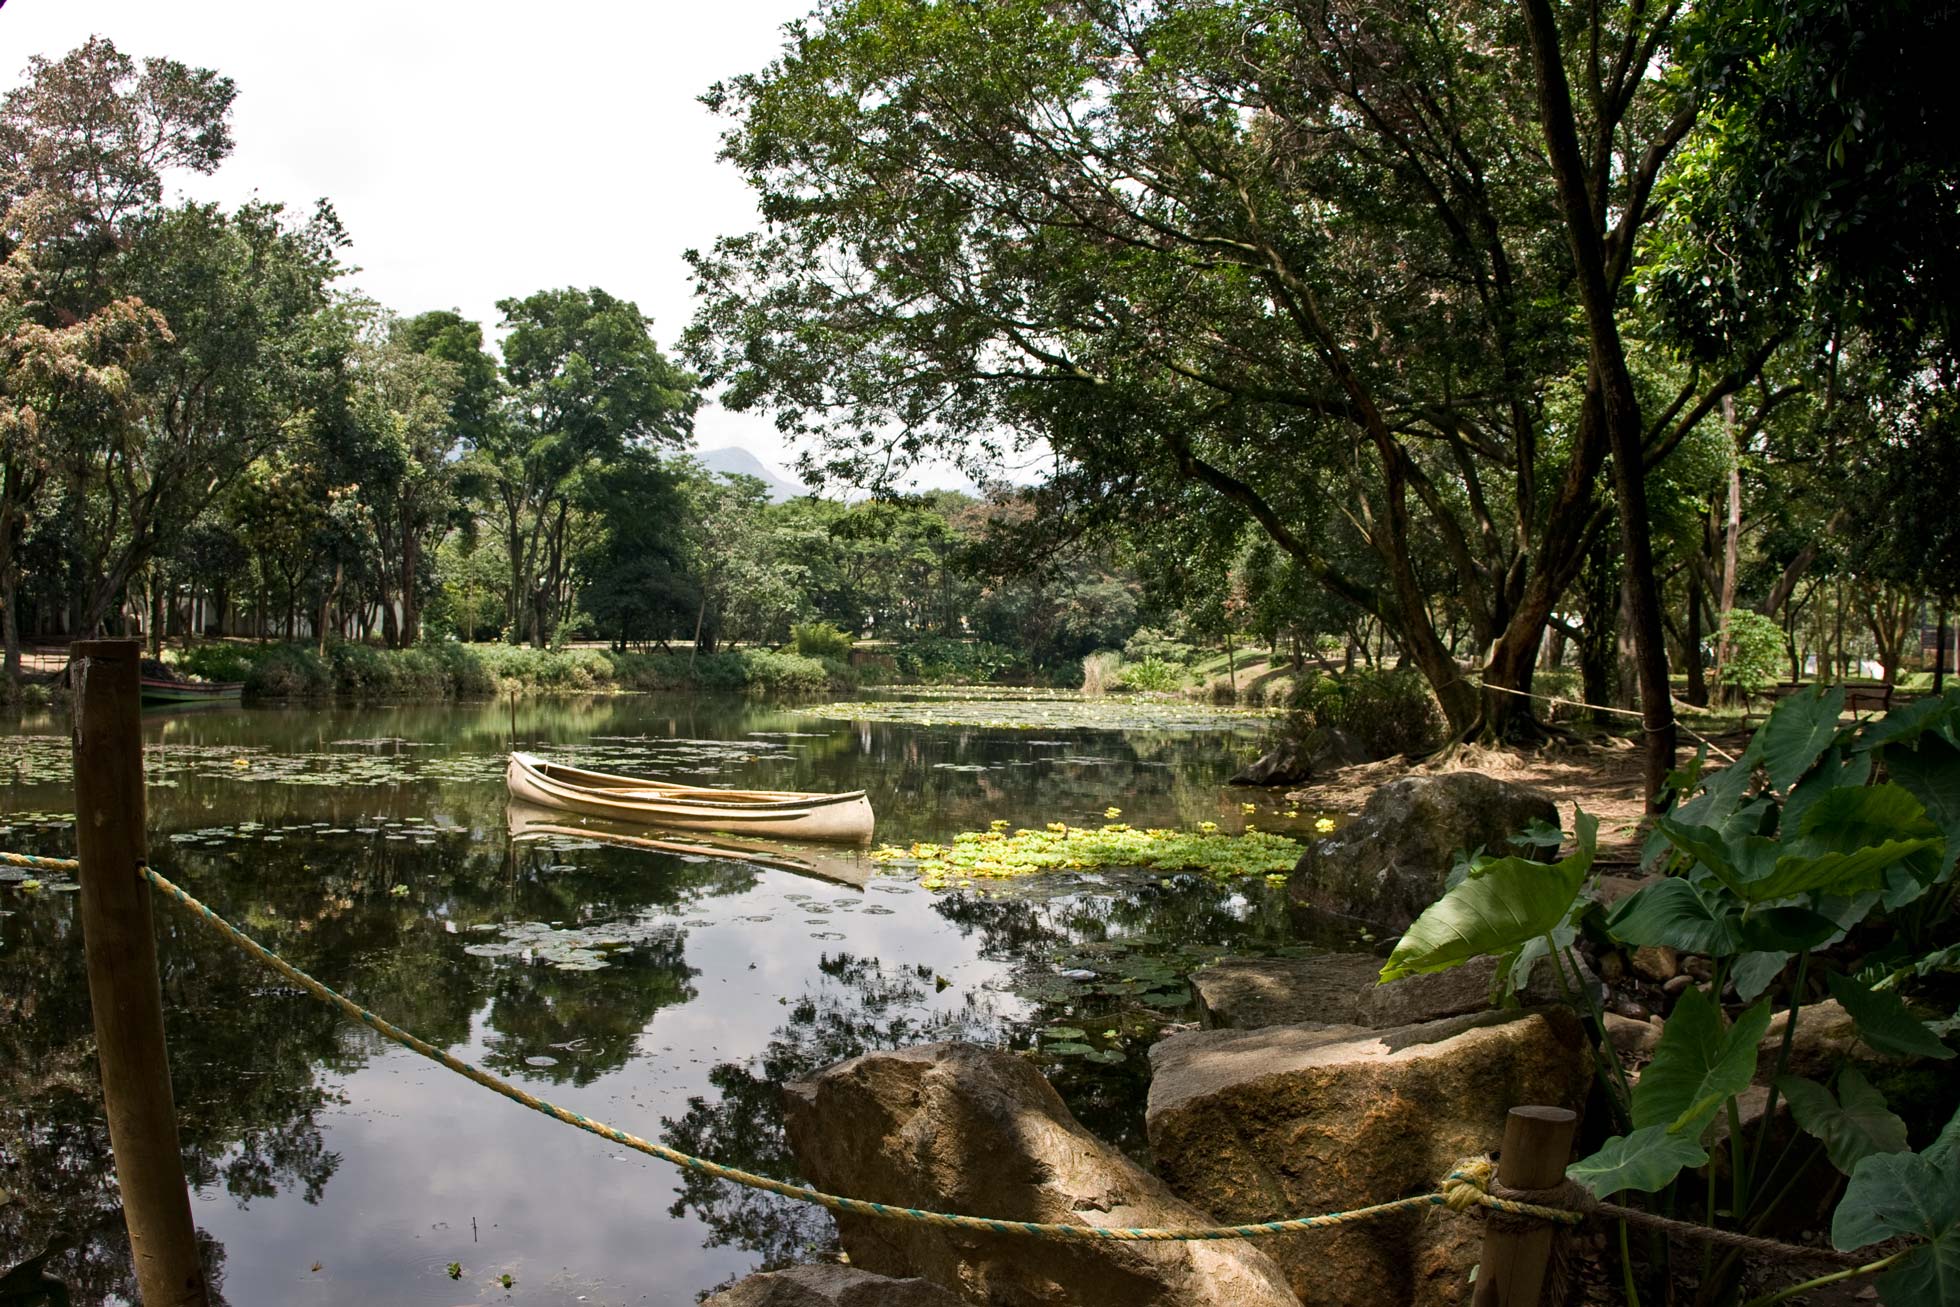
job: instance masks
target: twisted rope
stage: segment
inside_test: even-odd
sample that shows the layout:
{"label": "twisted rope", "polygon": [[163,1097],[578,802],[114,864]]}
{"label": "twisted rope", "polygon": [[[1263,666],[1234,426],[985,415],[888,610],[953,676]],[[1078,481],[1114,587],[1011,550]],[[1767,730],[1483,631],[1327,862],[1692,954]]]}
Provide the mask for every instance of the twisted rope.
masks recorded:
{"label": "twisted rope", "polygon": [[942,1213],[840,1196],[726,1166],[645,1139],[544,1100],[393,1025],[266,949],[164,876],[145,865],[141,874],[151,885],[204,922],[232,944],[319,999],[339,1009],[383,1036],[514,1102],[622,1146],[697,1173],[840,1212],[926,1224],[935,1227],[1066,1240],[1160,1242],[1211,1241],[1259,1237],[1328,1228],[1398,1213],[1441,1207],[1460,1212],[1479,1207],[1560,1224],[1576,1224],[1585,1218],[1572,1210],[1495,1196],[1488,1192],[1491,1164],[1483,1158],[1461,1164],[1434,1192],[1338,1212],[1257,1223],[1180,1228],[1106,1228],[1082,1224],[1029,1222]]}
{"label": "twisted rope", "polygon": [[18,866],[31,869],[60,872],[79,870],[80,864],[77,859],[44,857],[9,852],[0,852],[0,864]]}

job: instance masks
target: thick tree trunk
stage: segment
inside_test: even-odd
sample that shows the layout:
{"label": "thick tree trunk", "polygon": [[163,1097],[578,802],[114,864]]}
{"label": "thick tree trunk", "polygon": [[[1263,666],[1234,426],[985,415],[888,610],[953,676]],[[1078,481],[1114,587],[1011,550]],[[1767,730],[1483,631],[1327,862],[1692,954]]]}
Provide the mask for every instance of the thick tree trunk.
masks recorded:
{"label": "thick tree trunk", "polygon": [[1602,422],[1609,449],[1627,580],[1647,749],[1644,786],[1649,811],[1659,811],[1675,759],[1676,734],[1645,484],[1644,430],[1616,319],[1616,281],[1608,274],[1603,234],[1607,214],[1598,211],[1587,189],[1588,173],[1579,148],[1578,129],[1560,49],[1559,30],[1548,0],[1526,0],[1523,9],[1539,86],[1540,116],[1578,276],[1579,295],[1586,314],[1590,360],[1588,400],[1580,419],[1582,428],[1589,420]]}
{"label": "thick tree trunk", "polygon": [[17,598],[18,581],[11,566],[0,566],[0,630],[4,639],[4,675],[7,682],[16,683],[20,680],[22,660]]}

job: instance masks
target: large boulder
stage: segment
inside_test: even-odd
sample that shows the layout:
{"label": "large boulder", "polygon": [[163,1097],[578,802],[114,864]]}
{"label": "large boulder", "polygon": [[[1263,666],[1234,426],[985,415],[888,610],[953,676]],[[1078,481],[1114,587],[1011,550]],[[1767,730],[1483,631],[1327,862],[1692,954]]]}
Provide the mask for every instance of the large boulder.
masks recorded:
{"label": "large boulder", "polygon": [[[1022,1221],[1112,1227],[1208,1225],[1216,1223],[1078,1124],[1047,1081],[1019,1055],[945,1042],[871,1054],[838,1064],[785,1089],[787,1133],[805,1177],[822,1189],[895,1205]],[[837,1228],[854,1267],[881,1275],[919,1275],[987,1307],[1299,1307],[1275,1263],[1249,1243],[1076,1242],[940,1228],[921,1223],[839,1214]]]}
{"label": "large boulder", "polygon": [[918,1278],[895,1279],[840,1265],[803,1265],[776,1272],[753,1275],[707,1299],[700,1307],[962,1307],[959,1299],[940,1287]]}
{"label": "large boulder", "polygon": [[1360,814],[1337,833],[1309,845],[1289,880],[1292,899],[1316,909],[1379,924],[1390,931],[1401,931],[1441,894],[1456,851],[1511,852],[1508,841],[1535,821],[1557,824],[1554,801],[1542,791],[1473,772],[1454,772],[1409,777],[1384,785],[1371,796]]}
{"label": "large boulder", "polygon": [[[1587,1093],[1591,1061],[1581,1026],[1568,1009],[1492,1012],[1388,1030],[1302,1025],[1182,1033],[1153,1046],[1147,1128],[1159,1170],[1177,1193],[1229,1222],[1251,1222],[1350,1209],[1430,1191],[1460,1159],[1497,1148],[1509,1107],[1531,1103],[1579,1108]],[[1349,1307],[1429,1307],[1467,1302],[1480,1239],[1479,1223],[1443,1214],[1412,1213],[1262,1241],[1304,1302]]]}

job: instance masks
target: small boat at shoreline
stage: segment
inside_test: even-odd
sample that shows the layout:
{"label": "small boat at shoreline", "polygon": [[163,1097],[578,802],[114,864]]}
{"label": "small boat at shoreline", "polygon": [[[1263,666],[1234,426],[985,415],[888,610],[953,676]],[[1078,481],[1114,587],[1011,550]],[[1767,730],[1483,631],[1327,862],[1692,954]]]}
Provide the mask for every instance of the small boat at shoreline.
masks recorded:
{"label": "small boat at shoreline", "polygon": [[875,818],[865,791],[829,794],[771,791],[750,791],[676,785],[651,779],[596,772],[554,763],[530,753],[512,752],[505,777],[511,797],[531,805],[635,824],[769,838],[863,844],[871,839]]}
{"label": "small boat at shoreline", "polygon": [[862,851],[843,851],[774,842],[740,842],[729,839],[678,833],[661,839],[662,829],[543,809],[514,799],[506,806],[509,837],[514,844],[553,839],[587,840],[615,847],[752,864],[858,889],[866,888],[873,866]]}
{"label": "small boat at shoreline", "polygon": [[158,676],[145,675],[140,678],[140,701],[144,704],[195,704],[237,701],[241,699],[244,683],[198,682]]}

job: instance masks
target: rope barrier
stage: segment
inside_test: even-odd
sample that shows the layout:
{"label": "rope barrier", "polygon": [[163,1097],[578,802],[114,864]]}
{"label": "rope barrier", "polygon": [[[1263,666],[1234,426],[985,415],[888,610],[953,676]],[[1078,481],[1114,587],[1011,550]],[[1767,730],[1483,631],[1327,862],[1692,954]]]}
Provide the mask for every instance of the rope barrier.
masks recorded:
{"label": "rope barrier", "polygon": [[[1480,681],[1479,688],[1553,704],[1583,708],[1593,712],[1625,716],[1644,720],[1644,714],[1638,711],[1588,703],[1584,701],[1533,693]],[[1691,709],[1695,707],[1674,699],[1670,705],[1677,710],[1673,720],[1677,729],[1707,747],[1726,762],[1735,763],[1737,758],[1698,733],[1681,721],[1678,710],[1684,708]]]}
{"label": "rope barrier", "polygon": [[44,857],[8,852],[0,852],[0,865],[12,865],[30,869],[62,872],[79,870],[80,864],[77,859]]}
{"label": "rope barrier", "polygon": [[516,1103],[614,1143],[704,1175],[841,1212],[927,1224],[936,1227],[1067,1240],[1161,1242],[1209,1241],[1251,1238],[1328,1228],[1403,1212],[1442,1207],[1461,1212],[1480,1207],[1553,1223],[1575,1225],[1585,1220],[1581,1212],[1504,1198],[1489,1194],[1490,1172],[1488,1160],[1467,1162],[1447,1176],[1437,1191],[1339,1212],[1249,1224],[1177,1228],[1109,1228],[1063,1223],[1043,1223],[949,1214],[844,1197],[730,1167],[653,1142],[549,1102],[433,1046],[376,1015],[257,943],[189,893],[146,865],[141,872],[153,887],[199,918],[229,942],[322,1001],[329,1003],[383,1036]]}

